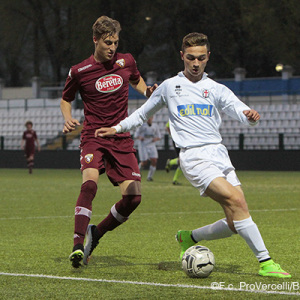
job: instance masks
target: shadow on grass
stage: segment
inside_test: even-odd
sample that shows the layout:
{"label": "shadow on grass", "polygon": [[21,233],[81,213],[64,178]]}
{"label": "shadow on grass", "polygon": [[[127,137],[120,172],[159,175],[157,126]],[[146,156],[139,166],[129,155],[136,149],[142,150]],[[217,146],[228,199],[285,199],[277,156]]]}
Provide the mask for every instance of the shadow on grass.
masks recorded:
{"label": "shadow on grass", "polygon": [[[92,256],[88,266],[83,266],[77,269],[71,268],[77,273],[82,271],[86,268],[112,268],[126,266],[132,267],[133,266],[149,266],[149,268],[168,272],[181,271],[182,269],[181,263],[178,261],[163,261],[158,263],[138,262],[134,262],[134,257],[130,256],[118,256],[120,257],[112,256]],[[221,264],[223,265],[218,265],[214,267],[214,272],[218,273],[248,275],[250,275],[242,271],[242,266],[238,265],[226,264]],[[61,263],[67,260],[64,258],[56,258],[55,261]]]}
{"label": "shadow on grass", "polygon": [[[214,271],[214,272],[223,273],[234,274],[239,273],[237,274],[249,275],[246,273],[242,272],[242,267],[239,265],[234,265],[227,264],[220,266],[215,266]],[[178,271],[182,270],[181,263],[177,261],[170,261],[166,262],[161,262],[157,264],[157,268],[158,270],[169,271]]]}

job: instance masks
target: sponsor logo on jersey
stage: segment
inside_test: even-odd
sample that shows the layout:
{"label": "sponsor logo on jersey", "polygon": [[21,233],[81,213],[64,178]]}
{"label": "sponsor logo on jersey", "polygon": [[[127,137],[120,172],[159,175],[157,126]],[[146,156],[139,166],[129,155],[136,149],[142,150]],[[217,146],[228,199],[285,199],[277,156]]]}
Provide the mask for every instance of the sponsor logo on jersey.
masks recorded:
{"label": "sponsor logo on jersey", "polygon": [[202,92],[202,94],[204,98],[208,98],[209,96],[209,91],[206,89],[205,88]]}
{"label": "sponsor logo on jersey", "polygon": [[86,155],[85,156],[85,162],[88,163],[92,162],[93,158],[93,154],[88,154]]}
{"label": "sponsor logo on jersey", "polygon": [[190,104],[186,105],[181,105],[177,106],[178,114],[179,117],[192,116],[207,116],[211,117],[212,115],[212,113],[213,105],[201,104]]}
{"label": "sponsor logo on jersey", "polygon": [[87,65],[78,69],[78,72],[80,72],[92,66],[92,64],[88,64],[90,65]]}
{"label": "sponsor logo on jersey", "polygon": [[121,76],[114,74],[109,74],[111,75],[107,75],[100,78],[96,81],[95,86],[98,91],[104,93],[108,93],[113,92],[121,88],[123,84],[123,79]]}
{"label": "sponsor logo on jersey", "polygon": [[133,176],[141,177],[141,175],[139,173],[133,172],[132,173]]}
{"label": "sponsor logo on jersey", "polygon": [[124,59],[120,59],[116,61],[116,64],[120,66],[122,68],[124,68],[125,64],[125,60]]}

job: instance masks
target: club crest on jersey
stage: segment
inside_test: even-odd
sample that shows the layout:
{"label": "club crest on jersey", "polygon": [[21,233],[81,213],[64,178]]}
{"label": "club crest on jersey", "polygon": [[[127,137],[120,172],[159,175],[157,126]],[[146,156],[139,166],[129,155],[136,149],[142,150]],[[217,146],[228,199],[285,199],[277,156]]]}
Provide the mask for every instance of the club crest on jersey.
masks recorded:
{"label": "club crest on jersey", "polygon": [[204,89],[202,92],[202,94],[204,98],[208,98],[210,93],[209,92],[207,89]]}
{"label": "club crest on jersey", "polygon": [[120,66],[122,69],[125,65],[125,60],[124,59],[120,59],[116,61],[116,64]]}
{"label": "club crest on jersey", "polygon": [[85,162],[88,163],[92,162],[93,158],[93,154],[89,154],[85,155],[84,159],[85,157]]}
{"label": "club crest on jersey", "polygon": [[95,84],[96,89],[100,92],[105,93],[110,93],[115,91],[121,88],[123,84],[123,78],[120,76],[116,74],[109,74],[98,79]]}

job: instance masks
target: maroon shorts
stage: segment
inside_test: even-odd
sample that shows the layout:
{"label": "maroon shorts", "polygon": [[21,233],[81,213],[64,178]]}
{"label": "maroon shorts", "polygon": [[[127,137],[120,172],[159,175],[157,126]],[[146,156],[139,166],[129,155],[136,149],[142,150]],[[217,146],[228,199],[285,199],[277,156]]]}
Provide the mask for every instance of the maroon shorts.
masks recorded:
{"label": "maroon shorts", "polygon": [[82,137],[81,146],[80,144],[81,152],[80,160],[81,164],[81,171],[88,168],[94,168],[99,170],[99,174],[106,173],[111,182],[115,185],[126,180],[130,180],[141,181],[141,176],[137,160],[135,155],[136,151],[133,147],[134,143],[131,138],[108,138]]}
{"label": "maroon shorts", "polygon": [[26,146],[28,147],[25,147],[25,154],[26,158],[29,158],[30,156],[34,156],[35,152],[35,147],[33,146],[34,147],[30,146]]}

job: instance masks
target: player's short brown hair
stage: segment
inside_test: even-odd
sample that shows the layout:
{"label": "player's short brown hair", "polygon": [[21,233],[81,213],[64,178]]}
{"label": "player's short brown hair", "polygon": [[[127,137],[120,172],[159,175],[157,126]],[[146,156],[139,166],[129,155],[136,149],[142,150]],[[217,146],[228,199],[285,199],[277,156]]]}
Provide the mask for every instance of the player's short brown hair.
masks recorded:
{"label": "player's short brown hair", "polygon": [[26,128],[27,126],[28,125],[34,126],[33,125],[32,121],[26,121],[25,126]]}
{"label": "player's short brown hair", "polygon": [[182,45],[182,52],[184,52],[186,48],[196,46],[205,46],[205,44],[209,53],[210,49],[210,44],[206,35],[201,33],[193,32],[194,33],[190,33],[183,38]]}
{"label": "player's short brown hair", "polygon": [[105,37],[117,34],[118,35],[121,30],[121,28],[120,23],[116,20],[110,18],[106,16],[100,16],[95,22],[92,27],[93,32],[93,36],[98,40],[102,37],[104,36],[105,39]]}

